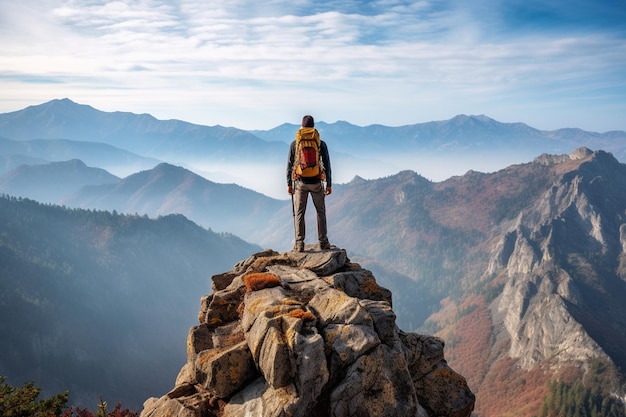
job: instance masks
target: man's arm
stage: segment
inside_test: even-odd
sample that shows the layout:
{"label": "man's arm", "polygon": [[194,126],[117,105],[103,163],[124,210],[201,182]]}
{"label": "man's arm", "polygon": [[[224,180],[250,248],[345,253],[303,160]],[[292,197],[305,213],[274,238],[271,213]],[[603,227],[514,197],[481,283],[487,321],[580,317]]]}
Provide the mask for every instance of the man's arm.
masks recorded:
{"label": "man's arm", "polygon": [[332,186],[332,172],[330,158],[327,146],[325,142],[321,141],[320,149],[320,153],[324,167],[325,174],[326,178],[327,188]]}

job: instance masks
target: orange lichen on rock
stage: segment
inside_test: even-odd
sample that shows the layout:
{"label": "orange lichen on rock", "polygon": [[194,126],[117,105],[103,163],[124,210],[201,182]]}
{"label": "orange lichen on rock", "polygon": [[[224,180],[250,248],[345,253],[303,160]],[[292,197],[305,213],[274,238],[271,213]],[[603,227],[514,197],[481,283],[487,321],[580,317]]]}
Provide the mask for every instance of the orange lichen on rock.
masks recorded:
{"label": "orange lichen on rock", "polygon": [[301,309],[296,309],[291,311],[287,314],[288,316],[302,319],[304,321],[315,321],[316,317],[311,313],[307,311],[305,311]]}
{"label": "orange lichen on rock", "polygon": [[281,285],[280,278],[273,274],[269,273],[250,273],[245,275],[243,279],[246,288],[248,292],[262,290],[260,289],[275,287]]}

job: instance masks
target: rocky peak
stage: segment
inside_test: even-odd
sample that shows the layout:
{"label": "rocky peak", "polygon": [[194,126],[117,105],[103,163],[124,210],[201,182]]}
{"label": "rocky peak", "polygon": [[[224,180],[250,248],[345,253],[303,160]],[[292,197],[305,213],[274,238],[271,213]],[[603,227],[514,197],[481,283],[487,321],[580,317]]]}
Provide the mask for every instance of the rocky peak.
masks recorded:
{"label": "rocky peak", "polygon": [[392,293],[378,285],[372,273],[349,261],[345,250],[317,251],[308,245],[304,253],[263,251],[239,263],[230,271],[212,277],[213,293],[202,297],[198,325],[190,329],[187,342],[187,362],[180,371],[173,389],[161,398],[151,398],[145,402],[141,417],[328,416],[411,416],[470,416],[475,399],[464,378],[447,365],[443,352],[444,342],[439,338],[404,332],[397,327],[392,306]]}
{"label": "rocky peak", "polygon": [[568,155],[565,154],[555,155],[544,153],[534,159],[533,162],[538,164],[549,165],[557,164],[569,161],[570,160],[581,160],[589,157],[594,155],[595,153],[591,150],[585,147],[581,147],[576,149]]}
{"label": "rocky peak", "polygon": [[[509,355],[520,360],[521,366],[528,369],[546,360],[557,366],[574,363],[588,363],[591,358],[599,358],[611,362],[612,358],[623,361],[624,355],[612,347],[621,335],[599,336],[594,331],[594,323],[611,321],[613,317],[624,317],[623,305],[615,302],[604,288],[612,288],[613,297],[622,292],[624,287],[619,283],[621,271],[617,266],[624,258],[623,232],[626,220],[620,207],[626,206],[626,199],[622,191],[626,180],[625,170],[610,154],[601,151],[593,152],[586,148],[579,148],[568,157],[544,156],[538,163],[554,164],[553,170],[559,174],[535,204],[524,209],[494,248],[486,275],[501,275],[505,283],[502,293],[491,306],[496,320],[501,322],[511,341]],[[601,314],[592,321],[589,317],[597,311],[596,305],[602,305]]]}

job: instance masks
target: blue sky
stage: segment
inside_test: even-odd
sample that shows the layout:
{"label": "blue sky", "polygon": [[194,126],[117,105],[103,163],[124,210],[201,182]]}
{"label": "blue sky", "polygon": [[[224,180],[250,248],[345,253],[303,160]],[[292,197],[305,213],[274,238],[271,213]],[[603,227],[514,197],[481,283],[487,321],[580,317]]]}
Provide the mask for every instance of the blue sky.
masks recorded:
{"label": "blue sky", "polygon": [[449,119],[458,114],[484,114],[503,122],[522,122],[544,130],[573,126],[593,131],[626,130],[626,0],[537,1],[533,0],[364,1],[272,0],[107,1],[93,0],[0,0],[0,113],[63,97],[107,111],[126,111],[151,114],[160,119],[179,119],[201,124],[231,126],[247,129],[268,129],[285,122],[298,123],[305,112],[327,122],[343,120],[359,125],[381,124],[395,126]]}

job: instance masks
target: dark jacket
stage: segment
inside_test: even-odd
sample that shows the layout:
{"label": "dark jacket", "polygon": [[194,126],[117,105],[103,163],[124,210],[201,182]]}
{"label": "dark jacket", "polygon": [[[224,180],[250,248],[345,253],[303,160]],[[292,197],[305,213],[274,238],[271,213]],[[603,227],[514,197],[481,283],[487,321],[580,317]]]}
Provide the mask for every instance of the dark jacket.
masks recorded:
{"label": "dark jacket", "polygon": [[[327,146],[323,140],[321,140],[319,152],[324,167],[326,186],[328,187],[332,187],[332,174],[329,154]],[[287,184],[288,186],[292,186],[292,180],[293,168],[295,157],[295,146],[296,142],[295,140],[291,143],[290,147],[286,172]],[[300,180],[306,183],[315,183],[321,180],[317,178],[301,178]]]}

